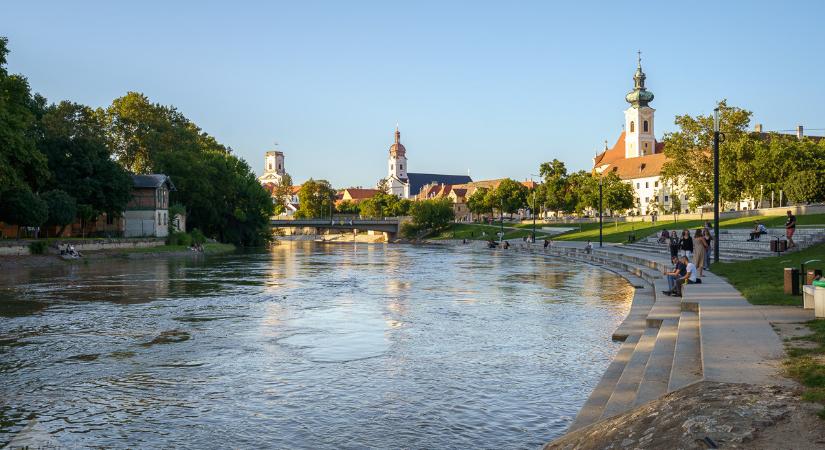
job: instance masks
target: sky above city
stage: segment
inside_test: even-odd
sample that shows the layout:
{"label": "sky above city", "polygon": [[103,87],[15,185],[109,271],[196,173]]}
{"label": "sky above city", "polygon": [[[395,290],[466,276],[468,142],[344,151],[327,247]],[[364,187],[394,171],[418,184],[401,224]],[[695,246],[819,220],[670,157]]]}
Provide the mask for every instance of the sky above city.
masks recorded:
{"label": "sky above city", "polygon": [[719,99],[750,110],[767,131],[793,130],[800,123],[812,134],[825,135],[825,30],[825,2],[703,2],[442,2],[277,2],[147,1],[135,2],[89,1],[2,1],[0,35],[10,38],[9,70],[27,76],[33,89],[53,102],[68,100],[102,108],[129,91],[144,92],[153,102],[172,105],[262,173],[264,152],[276,147],[286,154],[286,169],[298,183],[310,177],[330,180],[335,187],[370,186],[386,174],[386,156],[398,122],[410,172],[469,174],[475,179],[501,178],[529,179],[541,162],[558,158],[574,170],[592,167],[592,157],[620,134],[639,49],[648,87],[655,95],[657,139],[673,129],[676,114],[708,114]]}

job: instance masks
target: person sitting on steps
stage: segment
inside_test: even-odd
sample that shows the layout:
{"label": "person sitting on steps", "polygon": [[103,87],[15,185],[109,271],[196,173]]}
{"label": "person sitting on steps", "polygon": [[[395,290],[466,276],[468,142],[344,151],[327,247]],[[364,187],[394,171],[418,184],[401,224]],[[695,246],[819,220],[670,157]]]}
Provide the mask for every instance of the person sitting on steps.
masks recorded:
{"label": "person sitting on steps", "polygon": [[662,292],[667,295],[674,295],[677,291],[677,283],[680,278],[686,273],[686,265],[682,263],[679,257],[675,256],[671,256],[671,260],[674,265],[673,269],[669,272],[665,273],[668,284],[668,290]]}
{"label": "person sitting on steps", "polygon": [[759,223],[761,222],[756,222],[754,228],[750,234],[748,241],[759,241],[761,236],[761,235],[769,233],[764,224]]}

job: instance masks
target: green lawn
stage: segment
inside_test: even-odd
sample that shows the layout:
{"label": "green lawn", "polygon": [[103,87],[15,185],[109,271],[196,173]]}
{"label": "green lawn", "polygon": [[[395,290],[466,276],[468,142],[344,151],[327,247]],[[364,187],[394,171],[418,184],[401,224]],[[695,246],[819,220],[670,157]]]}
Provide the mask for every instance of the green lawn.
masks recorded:
{"label": "green lawn", "polygon": [[[603,227],[604,242],[626,242],[630,234],[635,234],[637,239],[641,239],[654,233],[660,232],[664,229],[680,231],[686,229],[694,229],[702,226],[705,220],[682,220],[675,222],[662,216],[655,226],[650,222],[637,222],[605,223]],[[720,228],[752,228],[755,221],[760,221],[769,227],[778,227],[784,226],[786,216],[753,216],[720,220]],[[556,236],[555,240],[598,240],[599,232],[599,223],[580,223],[581,231],[573,231]],[[797,224],[802,225],[825,225],[825,214],[797,215]],[[562,224],[554,225],[547,224],[543,226],[575,227],[580,224]],[[532,224],[523,223],[518,227],[532,227]],[[712,220],[711,214],[707,220]]]}
{"label": "green lawn", "polygon": [[[792,338],[786,342],[788,357],[784,363],[788,375],[799,382],[804,387],[802,396],[803,400],[825,404],[825,363],[822,362],[825,355],[825,320],[815,320],[805,324],[814,334],[806,336]],[[819,417],[825,419],[825,409],[819,411]],[[806,341],[807,345],[794,345],[801,341]]]}
{"label": "green lawn", "polygon": [[[446,230],[429,238],[434,240],[455,239],[480,240],[498,239],[497,234],[500,230],[500,226],[495,225],[456,223]],[[517,229],[507,228],[515,225],[505,222],[505,232],[504,239],[520,239],[531,234],[531,229]],[[537,228],[537,237],[540,238],[544,235]],[[482,236],[482,232],[487,234]]]}
{"label": "green lawn", "polygon": [[718,263],[712,265],[712,272],[725,278],[753,304],[795,305],[800,307],[802,303],[802,296],[792,296],[784,294],[784,267],[799,268],[801,263],[813,259],[823,260],[806,266],[806,269],[825,269],[825,244],[820,244],[799,252],[795,252],[777,256],[745,261]]}

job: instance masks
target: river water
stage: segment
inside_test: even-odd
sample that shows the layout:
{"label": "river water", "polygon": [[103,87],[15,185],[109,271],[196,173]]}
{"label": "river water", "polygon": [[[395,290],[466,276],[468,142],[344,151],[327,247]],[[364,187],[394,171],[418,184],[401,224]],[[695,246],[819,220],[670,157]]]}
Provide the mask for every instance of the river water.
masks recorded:
{"label": "river water", "polygon": [[629,308],[633,289],[618,276],[589,266],[525,253],[464,247],[425,247],[346,244],[281,243],[270,251],[194,257],[101,260],[46,269],[17,270],[0,274],[0,300],[18,305],[39,303],[40,309],[0,316],[0,446],[10,442],[67,447],[132,448],[454,448],[472,446],[487,448],[536,448],[563,433],[619,348],[609,337]]}

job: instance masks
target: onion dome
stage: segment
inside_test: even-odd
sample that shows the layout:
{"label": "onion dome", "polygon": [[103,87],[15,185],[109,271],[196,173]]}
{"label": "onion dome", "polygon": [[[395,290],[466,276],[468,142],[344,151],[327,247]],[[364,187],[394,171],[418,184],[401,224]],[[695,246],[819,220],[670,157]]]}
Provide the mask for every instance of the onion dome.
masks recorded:
{"label": "onion dome", "polygon": [[405,157],[406,150],[404,146],[400,142],[400,132],[396,125],[395,136],[395,143],[390,146],[389,150],[390,156],[394,158],[401,157]]}
{"label": "onion dome", "polygon": [[645,82],[646,76],[642,70],[640,52],[639,53],[637,70],[634,75],[634,89],[626,95],[626,101],[635,107],[649,106],[647,104],[654,99],[654,94],[646,89],[644,84]]}

